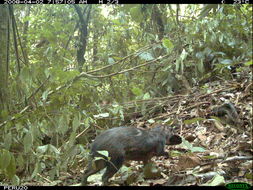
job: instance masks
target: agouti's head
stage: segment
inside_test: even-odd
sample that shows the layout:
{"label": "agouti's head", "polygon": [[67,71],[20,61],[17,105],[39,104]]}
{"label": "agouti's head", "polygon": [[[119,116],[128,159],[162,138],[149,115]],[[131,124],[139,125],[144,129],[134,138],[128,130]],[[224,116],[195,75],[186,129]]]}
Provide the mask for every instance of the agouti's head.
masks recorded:
{"label": "agouti's head", "polygon": [[167,139],[166,144],[169,145],[177,145],[182,143],[182,140],[180,136],[176,135],[171,135],[173,136],[169,136]]}
{"label": "agouti's head", "polygon": [[173,128],[170,126],[158,126],[154,128],[153,127],[152,131],[156,131],[160,133],[165,134],[166,138],[166,145],[174,145],[181,144],[182,142],[182,140],[180,136],[175,134]]}

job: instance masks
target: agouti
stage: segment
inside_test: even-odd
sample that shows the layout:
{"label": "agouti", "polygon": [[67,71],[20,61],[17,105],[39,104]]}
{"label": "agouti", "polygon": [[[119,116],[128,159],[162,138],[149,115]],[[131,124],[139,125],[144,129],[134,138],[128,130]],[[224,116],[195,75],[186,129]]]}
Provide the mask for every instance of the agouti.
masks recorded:
{"label": "agouti", "polygon": [[[167,126],[158,126],[151,129],[147,130],[131,127],[118,127],[109,129],[105,131],[95,138],[94,142],[91,144],[90,159],[82,181],[82,185],[87,185],[87,179],[89,176],[94,174],[106,167],[106,170],[102,177],[103,185],[108,185],[108,181],[121,167],[125,161],[133,160],[138,161],[143,161],[145,166],[153,156],[168,156],[168,153],[164,152],[165,144],[169,145],[173,145],[180,144],[182,141],[178,135],[174,135],[171,127]],[[110,159],[109,160],[104,156],[98,153],[98,151],[102,150],[108,151]],[[102,157],[106,159],[93,160],[94,157]]]}
{"label": "agouti", "polygon": [[213,108],[213,111],[215,115],[221,118],[223,122],[228,123],[230,125],[236,125],[240,126],[242,123],[240,119],[236,109],[234,105],[230,102],[227,102],[220,106]]}

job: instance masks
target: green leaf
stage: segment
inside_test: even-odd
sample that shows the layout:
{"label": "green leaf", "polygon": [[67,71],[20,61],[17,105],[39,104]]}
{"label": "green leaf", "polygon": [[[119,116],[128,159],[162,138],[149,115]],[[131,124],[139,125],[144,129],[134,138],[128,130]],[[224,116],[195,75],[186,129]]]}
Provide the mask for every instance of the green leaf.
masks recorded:
{"label": "green leaf", "polygon": [[144,60],[147,61],[153,60],[155,58],[148,52],[144,52],[140,54],[139,57]]}
{"label": "green leaf", "polygon": [[163,46],[167,48],[168,52],[169,53],[173,50],[174,46],[172,42],[168,39],[165,38],[162,40]]}
{"label": "green leaf", "polygon": [[235,41],[231,41],[227,43],[229,44],[228,45],[232,47],[233,49],[234,47],[236,44],[236,42]]}
{"label": "green leaf", "polygon": [[87,181],[91,183],[95,183],[101,180],[103,173],[99,173],[92,175],[87,178]]}
{"label": "green leaf", "polygon": [[119,111],[120,117],[123,122],[124,120],[124,113],[122,107]]}
{"label": "green leaf", "polygon": [[62,115],[59,120],[57,130],[59,132],[63,135],[66,133],[69,127],[68,126],[68,116],[64,115]]}
{"label": "green leaf", "polygon": [[121,23],[118,19],[114,19],[112,20],[111,21],[111,22],[119,26],[121,25]]}
{"label": "green leaf", "polygon": [[226,65],[234,63],[233,62],[233,61],[229,59],[225,59],[220,62],[222,64],[226,64]]}
{"label": "green leaf", "polygon": [[73,64],[74,63],[73,60],[68,59],[64,57],[62,58],[69,64]]}
{"label": "green leaf", "polygon": [[129,12],[130,9],[136,6],[135,4],[122,4],[122,6],[125,11],[125,12]]}
{"label": "green leaf", "polygon": [[184,123],[185,124],[190,125],[188,124],[196,123],[196,122],[205,120],[206,119],[199,117],[197,117],[189,120],[185,120]]}
{"label": "green leaf", "polygon": [[193,147],[193,145],[188,141],[183,138],[182,139],[182,143],[178,146],[182,146],[182,147],[187,149],[188,150],[192,152],[203,152],[206,150],[204,148],[200,147]]}
{"label": "green leaf", "polygon": [[50,151],[56,154],[57,155],[61,154],[60,153],[60,151],[54,146],[50,144],[49,147]]}
{"label": "green leaf", "polygon": [[155,120],[154,119],[150,119],[149,118],[148,123],[153,124],[151,123],[155,123]]}
{"label": "green leaf", "polygon": [[12,144],[12,135],[10,131],[7,135],[5,135],[4,141],[4,145],[5,149],[9,150]]}
{"label": "green leaf", "polygon": [[187,149],[190,150],[192,149],[193,145],[188,141],[183,138],[182,139],[182,144],[178,146],[182,146]]}
{"label": "green leaf", "polygon": [[38,174],[40,170],[40,164],[38,161],[35,165],[35,167],[33,172],[31,176],[31,180],[32,179],[37,176],[37,172]]}
{"label": "green leaf", "polygon": [[4,149],[1,151],[0,158],[0,169],[3,170],[7,168],[11,161],[11,155],[9,151]]}
{"label": "green leaf", "polygon": [[174,157],[182,155],[182,152],[176,151],[171,151],[169,152],[170,156],[170,157]]}
{"label": "green leaf", "polygon": [[65,148],[70,147],[72,147],[73,146],[76,139],[76,132],[73,131],[70,135],[69,141],[68,145],[67,143]]}
{"label": "green leaf", "polygon": [[205,186],[220,186],[225,184],[225,180],[224,177],[218,174],[216,174],[213,178],[204,184],[202,185]]}
{"label": "green leaf", "polygon": [[6,170],[6,174],[9,179],[12,179],[16,173],[16,164],[14,156],[11,154],[11,158],[10,163],[7,167]]}
{"label": "green leaf", "polygon": [[9,116],[9,114],[8,110],[1,110],[0,112],[0,116],[3,118],[5,118]]}
{"label": "green leaf", "polygon": [[198,61],[197,68],[200,73],[204,73],[204,66],[203,59],[202,61],[201,59],[199,63]]}
{"label": "green leaf", "polygon": [[12,185],[18,186],[19,184],[20,186],[20,178],[16,175],[14,175],[11,181]]}
{"label": "green leaf", "polygon": [[197,52],[196,55],[197,58],[200,59],[204,59],[205,56],[203,52]]}
{"label": "green leaf", "polygon": [[205,152],[205,149],[201,147],[193,147],[191,150],[191,152]]}
{"label": "green leaf", "polygon": [[246,66],[249,66],[253,64],[252,61],[253,60],[249,61],[243,64]]}
{"label": "green leaf", "polygon": [[180,60],[183,61],[185,60],[188,54],[186,50],[184,49],[183,49],[180,55]]}
{"label": "green leaf", "polygon": [[33,138],[30,132],[27,132],[27,133],[24,138],[23,141],[24,149],[25,153],[29,152],[29,151],[33,144]]}
{"label": "green leaf", "polygon": [[61,153],[61,158],[63,158],[65,160],[71,157],[76,155],[77,153],[77,146],[73,146],[71,147],[66,150],[65,151],[62,156],[62,154]]}
{"label": "green leaf", "polygon": [[23,17],[23,18],[22,22],[26,22],[32,20],[33,20],[31,16],[27,16]]}
{"label": "green leaf", "polygon": [[21,71],[20,78],[22,80],[27,83],[31,82],[31,75],[30,71],[28,67],[23,67]]}
{"label": "green leaf", "polygon": [[178,73],[179,71],[181,60],[179,59],[177,59],[175,65],[176,63],[176,67],[175,69]]}
{"label": "green leaf", "polygon": [[114,59],[110,57],[108,59],[108,63],[111,65],[115,63]]}
{"label": "green leaf", "polygon": [[124,173],[128,172],[132,170],[131,168],[123,165],[120,169],[119,171],[121,174]]}
{"label": "green leaf", "polygon": [[50,76],[50,72],[47,67],[44,71],[44,72],[47,78],[48,77]]}
{"label": "green leaf", "polygon": [[222,43],[223,43],[224,35],[223,34],[219,34],[219,42]]}
{"label": "green leaf", "polygon": [[18,164],[18,168],[22,170],[23,169],[25,169],[25,162],[23,158],[23,155],[21,154],[19,154],[16,160],[16,161]]}
{"label": "green leaf", "polygon": [[246,173],[245,176],[246,179],[252,180],[253,178],[253,174],[251,173]]}
{"label": "green leaf", "polygon": [[148,92],[144,94],[143,99],[144,100],[150,99],[150,94]]}
{"label": "green leaf", "polygon": [[39,146],[36,148],[36,152],[42,154],[43,154],[49,149],[49,145],[42,145],[44,146]]}
{"label": "green leaf", "polygon": [[202,9],[200,14],[199,15],[200,20],[201,19],[208,15],[208,14],[212,9],[215,10],[219,7],[218,6],[217,4],[209,4],[205,5]]}
{"label": "green leaf", "polygon": [[80,125],[79,115],[75,115],[74,117],[73,124],[73,130],[75,133],[77,129]]}
{"label": "green leaf", "polygon": [[58,168],[56,167],[52,168],[48,173],[49,173],[49,177],[51,181],[53,181],[58,172]]}
{"label": "green leaf", "polygon": [[47,90],[43,92],[42,96],[42,100],[45,101],[46,100],[49,93],[50,89],[47,89]]}
{"label": "green leaf", "polygon": [[136,6],[130,9],[130,14],[132,18],[132,20],[139,23],[142,22],[143,18],[143,15],[141,11],[141,6],[139,5]]}
{"label": "green leaf", "polygon": [[213,159],[217,158],[217,156],[215,155],[208,155],[206,156],[202,156],[203,159],[210,159],[208,160]]}
{"label": "green leaf", "polygon": [[143,93],[141,89],[136,87],[135,87],[130,90],[134,93],[133,94],[137,96],[141,96]]}
{"label": "green leaf", "polygon": [[106,157],[109,157],[109,155],[108,151],[104,150],[100,151],[97,151],[98,153]]}

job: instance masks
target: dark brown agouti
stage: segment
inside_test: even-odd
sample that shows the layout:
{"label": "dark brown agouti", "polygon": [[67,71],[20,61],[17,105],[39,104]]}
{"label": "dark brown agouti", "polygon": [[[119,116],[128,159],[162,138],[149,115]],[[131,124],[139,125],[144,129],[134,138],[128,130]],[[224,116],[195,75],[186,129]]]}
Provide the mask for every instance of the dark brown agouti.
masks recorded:
{"label": "dark brown agouti", "polygon": [[221,118],[223,122],[228,124],[230,125],[234,125],[238,126],[242,125],[242,123],[235,107],[231,102],[227,102],[220,106],[213,108],[213,111],[215,115]]}
{"label": "dark brown agouti", "polygon": [[[165,144],[170,145],[174,145],[182,143],[181,137],[173,134],[171,127],[167,126],[157,126],[157,127],[147,130],[131,127],[118,127],[109,129],[105,131],[95,138],[94,142],[91,144],[90,159],[82,181],[82,185],[87,185],[87,178],[91,175],[96,173],[102,169],[106,167],[106,170],[102,177],[103,185],[108,185],[108,180],[120,169],[124,162],[130,160],[143,161],[145,166],[153,156],[168,156],[168,153],[164,152]],[[106,157],[98,153],[101,150],[108,151],[110,159],[109,158],[109,162]],[[94,157],[102,157],[106,159],[93,160]]]}

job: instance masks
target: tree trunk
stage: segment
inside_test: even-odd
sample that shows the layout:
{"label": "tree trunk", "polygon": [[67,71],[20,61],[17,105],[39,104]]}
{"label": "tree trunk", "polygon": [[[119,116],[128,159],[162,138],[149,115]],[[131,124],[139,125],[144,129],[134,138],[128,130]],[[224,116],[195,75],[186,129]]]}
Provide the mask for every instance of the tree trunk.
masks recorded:
{"label": "tree trunk", "polygon": [[9,100],[7,84],[8,78],[8,53],[8,44],[7,46],[8,41],[9,13],[8,5],[0,5],[0,51],[0,120],[2,120],[2,115],[1,113],[8,108],[8,100]]}

